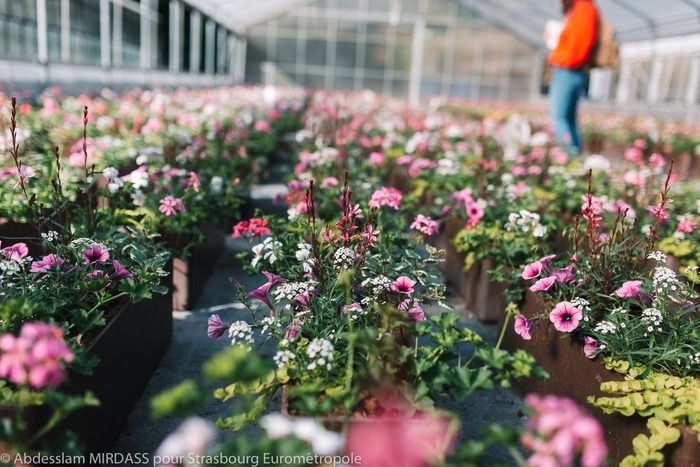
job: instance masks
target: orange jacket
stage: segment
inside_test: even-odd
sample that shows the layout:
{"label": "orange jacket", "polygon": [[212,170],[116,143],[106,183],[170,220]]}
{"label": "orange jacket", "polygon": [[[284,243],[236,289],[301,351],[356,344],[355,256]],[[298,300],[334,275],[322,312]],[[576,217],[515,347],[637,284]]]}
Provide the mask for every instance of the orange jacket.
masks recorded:
{"label": "orange jacket", "polygon": [[574,6],[566,16],[564,27],[561,33],[557,47],[551,52],[548,58],[549,63],[560,68],[575,69],[581,68],[589,62],[591,54],[597,42],[599,18],[599,14],[593,0],[575,0]]}

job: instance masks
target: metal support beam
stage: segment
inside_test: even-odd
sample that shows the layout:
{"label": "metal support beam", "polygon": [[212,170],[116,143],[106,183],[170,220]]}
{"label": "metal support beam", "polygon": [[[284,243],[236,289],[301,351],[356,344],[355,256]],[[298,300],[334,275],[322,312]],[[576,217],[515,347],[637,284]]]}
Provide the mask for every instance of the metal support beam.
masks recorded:
{"label": "metal support beam", "polygon": [[40,63],[44,64],[48,62],[47,16],[46,5],[46,0],[36,0],[37,35],[37,58]]}
{"label": "metal support beam", "polygon": [[151,0],[141,0],[140,7],[140,69],[148,69],[152,68],[152,63],[151,59],[152,55],[151,51],[153,46],[152,41],[152,29],[153,23],[151,19],[152,11]]}
{"label": "metal support beam", "polygon": [[243,37],[239,37],[237,40],[238,45],[237,47],[235,67],[234,71],[235,75],[235,83],[241,83],[245,81],[246,62],[247,46],[247,39]]}
{"label": "metal support beam", "polygon": [[201,13],[197,11],[192,11],[190,18],[190,72],[199,73],[201,65],[201,43],[202,21],[202,17]]}
{"label": "metal support beam", "polygon": [[546,60],[546,51],[536,51],[533,62],[533,66],[530,84],[530,99],[534,101],[540,97],[544,69],[544,65]]}
{"label": "metal support beam", "polygon": [[647,95],[647,102],[651,104],[658,102],[661,96],[661,80],[663,68],[663,62],[657,55],[652,59],[650,77],[648,84]]}
{"label": "metal support beam", "polygon": [[71,54],[70,33],[70,0],[61,0],[60,10],[61,18],[60,24],[61,44],[61,61],[65,63],[69,62]]}
{"label": "metal support beam", "polygon": [[523,27],[517,23],[517,18],[514,23],[513,19],[503,14],[502,10],[493,6],[492,4],[484,2],[481,0],[472,0],[468,2],[464,1],[467,6],[472,7],[482,16],[495,26],[505,30],[518,37],[536,48],[541,49],[545,46],[543,36],[542,38],[541,29],[536,31],[528,27]]}
{"label": "metal support beam", "polygon": [[620,73],[617,90],[616,99],[617,103],[621,104],[625,104],[629,101],[630,97],[630,88],[632,77],[632,63],[628,61],[623,60],[621,64]]}
{"label": "metal support beam", "polygon": [[687,90],[685,98],[686,103],[690,106],[695,106],[698,104],[698,100],[700,87],[700,56],[695,56],[691,58],[690,71]]}
{"label": "metal support beam", "polygon": [[179,0],[171,0],[169,6],[170,19],[169,38],[169,57],[170,71],[181,71],[182,56],[183,28],[183,11],[182,5]]}
{"label": "metal support beam", "polygon": [[643,20],[646,24],[651,33],[653,39],[657,38],[657,33],[658,29],[656,21],[639,8],[627,2],[627,0],[609,0]]}
{"label": "metal support beam", "polygon": [[411,106],[418,106],[420,101],[420,90],[422,78],[423,57],[425,37],[426,25],[424,17],[419,17],[414,24],[412,42],[412,46],[411,61],[409,79],[409,102]]}
{"label": "metal support beam", "polygon": [[227,57],[226,49],[228,41],[227,40],[227,31],[223,28],[217,28],[217,59],[216,74],[225,74],[226,55]]}
{"label": "metal support beam", "polygon": [[110,18],[110,14],[109,10],[110,6],[110,0],[100,0],[99,8],[100,22],[100,46],[101,66],[108,69],[111,65],[111,48]]}
{"label": "metal support beam", "polygon": [[205,72],[208,74],[215,74],[215,43],[216,25],[213,20],[207,18],[205,25]]}
{"label": "metal support beam", "polygon": [[123,25],[123,10],[121,1],[113,1],[112,6],[113,10],[112,21],[113,25],[112,38],[112,62],[114,66],[118,67],[122,65]]}
{"label": "metal support beam", "polygon": [[235,76],[235,69],[236,61],[235,63],[237,52],[237,40],[235,34],[231,33],[228,36],[228,53],[227,62],[229,65],[227,73],[232,76]]}

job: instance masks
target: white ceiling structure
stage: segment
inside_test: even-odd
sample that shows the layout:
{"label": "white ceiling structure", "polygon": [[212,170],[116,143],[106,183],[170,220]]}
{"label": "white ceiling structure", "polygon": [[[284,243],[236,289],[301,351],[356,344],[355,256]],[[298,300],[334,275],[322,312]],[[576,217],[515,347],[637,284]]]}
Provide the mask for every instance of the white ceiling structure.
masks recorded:
{"label": "white ceiling structure", "polygon": [[[696,33],[700,33],[700,0],[595,0],[605,17],[614,26],[620,41],[625,42]],[[460,0],[490,23],[506,29],[526,41],[538,47],[544,48],[543,33],[545,24],[548,19],[561,18],[560,0]],[[244,34],[251,27],[279,16],[314,0],[184,0],[189,4],[237,32]]]}

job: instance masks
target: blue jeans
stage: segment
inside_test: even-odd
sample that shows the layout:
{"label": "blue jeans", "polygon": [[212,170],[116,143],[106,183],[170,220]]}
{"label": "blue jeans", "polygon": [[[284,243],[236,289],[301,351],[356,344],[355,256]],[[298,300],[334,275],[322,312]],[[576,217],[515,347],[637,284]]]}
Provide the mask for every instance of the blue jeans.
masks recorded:
{"label": "blue jeans", "polygon": [[583,70],[573,70],[554,67],[549,90],[550,108],[550,113],[554,126],[555,137],[558,143],[563,144],[570,153],[577,154],[581,153],[581,141],[577,119],[577,108],[579,99],[585,94],[587,75]]}

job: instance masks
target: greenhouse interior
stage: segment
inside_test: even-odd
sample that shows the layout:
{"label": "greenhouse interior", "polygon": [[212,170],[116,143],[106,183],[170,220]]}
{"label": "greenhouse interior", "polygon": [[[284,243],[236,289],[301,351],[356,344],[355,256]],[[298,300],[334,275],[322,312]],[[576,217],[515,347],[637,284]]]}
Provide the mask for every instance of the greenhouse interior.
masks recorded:
{"label": "greenhouse interior", "polygon": [[0,465],[444,467],[490,466],[547,467],[700,467],[700,0],[0,0]]}

